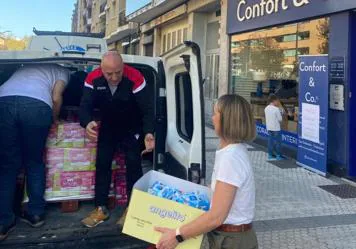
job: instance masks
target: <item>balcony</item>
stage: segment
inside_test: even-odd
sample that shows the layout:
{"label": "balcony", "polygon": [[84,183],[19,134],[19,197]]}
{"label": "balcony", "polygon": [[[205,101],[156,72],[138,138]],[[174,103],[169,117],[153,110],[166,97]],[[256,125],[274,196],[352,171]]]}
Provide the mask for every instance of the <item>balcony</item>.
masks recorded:
{"label": "balcony", "polygon": [[114,42],[122,40],[125,38],[135,34],[138,32],[138,24],[134,23],[130,22],[132,23],[127,23],[126,25],[119,27],[116,31],[112,33],[107,37],[104,39],[107,39],[107,43],[110,44]]}
{"label": "balcony", "polygon": [[146,23],[160,16],[186,2],[186,0],[153,0],[152,2],[138,10],[132,13],[127,16],[127,21],[131,22],[142,23]]}

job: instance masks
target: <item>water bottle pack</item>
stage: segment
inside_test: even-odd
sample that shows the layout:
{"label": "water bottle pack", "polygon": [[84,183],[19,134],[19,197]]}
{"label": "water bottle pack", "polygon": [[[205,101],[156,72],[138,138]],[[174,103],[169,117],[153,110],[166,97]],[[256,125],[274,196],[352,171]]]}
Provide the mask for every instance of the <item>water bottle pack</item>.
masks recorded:
{"label": "water bottle pack", "polygon": [[185,193],[179,190],[166,185],[162,183],[157,181],[148,189],[148,193],[152,195],[170,200],[196,208],[206,211],[210,210],[210,202],[208,196],[204,194],[202,194],[198,192],[187,192]]}

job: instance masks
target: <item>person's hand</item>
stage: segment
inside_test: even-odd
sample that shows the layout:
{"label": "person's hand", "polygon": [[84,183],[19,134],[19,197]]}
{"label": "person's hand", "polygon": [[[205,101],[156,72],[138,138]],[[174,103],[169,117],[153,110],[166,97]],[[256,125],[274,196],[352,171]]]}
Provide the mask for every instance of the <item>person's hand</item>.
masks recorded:
{"label": "person's hand", "polygon": [[161,233],[162,235],[160,239],[160,240],[156,246],[157,249],[175,249],[178,245],[179,244],[176,238],[176,231],[172,229],[159,227],[156,227],[155,230],[156,231]]}
{"label": "person's hand", "polygon": [[89,139],[93,141],[97,141],[97,137],[98,138],[96,127],[97,129],[98,125],[95,121],[91,121],[87,126],[86,129],[86,133]]}
{"label": "person's hand", "polygon": [[143,155],[149,153],[153,151],[155,147],[155,139],[153,135],[154,134],[149,133],[147,134],[146,135],[144,140],[145,144],[145,149],[146,150],[142,151],[141,155]]}

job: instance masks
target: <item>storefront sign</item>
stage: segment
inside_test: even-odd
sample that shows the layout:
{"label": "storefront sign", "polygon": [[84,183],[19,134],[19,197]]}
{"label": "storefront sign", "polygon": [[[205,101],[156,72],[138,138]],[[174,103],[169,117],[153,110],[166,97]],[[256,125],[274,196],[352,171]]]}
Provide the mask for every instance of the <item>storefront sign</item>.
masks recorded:
{"label": "storefront sign", "polygon": [[304,167],[323,175],[325,175],[327,170],[327,134],[328,112],[328,107],[329,71],[329,61],[327,55],[322,55],[318,56],[299,56],[299,75],[300,79],[299,88],[300,117],[298,127],[298,135],[299,139],[298,144],[298,153],[297,160],[298,164]]}
{"label": "storefront sign", "polygon": [[[296,148],[297,148],[298,144],[298,138],[297,134],[285,131],[281,131],[282,139],[282,143],[289,146]],[[260,123],[256,123],[256,129],[257,133],[259,136],[267,138],[269,136],[267,131],[266,126]]]}
{"label": "storefront sign", "polygon": [[271,26],[280,25],[305,19],[323,16],[333,13],[349,10],[356,8],[356,1],[350,0],[228,0],[228,18],[227,33],[230,34],[239,33],[264,28]]}

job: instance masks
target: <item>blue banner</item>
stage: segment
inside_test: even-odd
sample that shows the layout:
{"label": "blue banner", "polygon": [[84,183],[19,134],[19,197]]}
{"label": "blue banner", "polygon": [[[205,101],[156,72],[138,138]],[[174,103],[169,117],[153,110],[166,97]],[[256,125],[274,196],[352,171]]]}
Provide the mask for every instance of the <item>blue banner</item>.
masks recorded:
{"label": "blue banner", "polygon": [[299,139],[298,144],[298,152],[297,161],[299,165],[309,169],[322,175],[326,175],[327,169],[327,134],[328,114],[329,80],[329,60],[327,55],[322,55],[318,56],[299,56],[299,103],[300,117],[298,127],[298,135]]}
{"label": "blue banner", "polygon": [[[294,148],[297,148],[298,144],[298,136],[296,133],[292,133],[287,131],[283,131],[282,129],[281,133],[282,137],[282,144],[284,144],[290,146]],[[256,123],[256,131],[259,136],[267,138],[269,137],[268,132],[265,125],[264,125],[260,123]]]}

